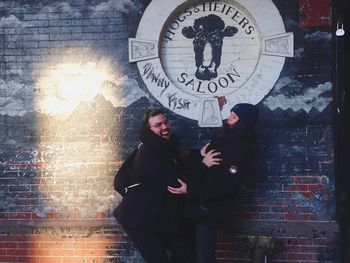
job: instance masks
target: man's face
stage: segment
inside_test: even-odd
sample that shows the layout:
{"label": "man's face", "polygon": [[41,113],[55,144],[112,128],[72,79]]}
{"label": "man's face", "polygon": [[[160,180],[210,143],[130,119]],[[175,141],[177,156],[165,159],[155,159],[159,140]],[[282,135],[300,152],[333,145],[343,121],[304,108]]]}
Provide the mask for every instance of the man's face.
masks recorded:
{"label": "man's face", "polygon": [[170,139],[171,135],[171,128],[166,118],[163,114],[160,114],[149,118],[149,126],[152,131],[159,136],[165,139]]}
{"label": "man's face", "polygon": [[231,112],[230,111],[230,116],[228,117],[227,122],[228,126],[231,127],[239,120],[239,117],[235,114],[237,113]]}

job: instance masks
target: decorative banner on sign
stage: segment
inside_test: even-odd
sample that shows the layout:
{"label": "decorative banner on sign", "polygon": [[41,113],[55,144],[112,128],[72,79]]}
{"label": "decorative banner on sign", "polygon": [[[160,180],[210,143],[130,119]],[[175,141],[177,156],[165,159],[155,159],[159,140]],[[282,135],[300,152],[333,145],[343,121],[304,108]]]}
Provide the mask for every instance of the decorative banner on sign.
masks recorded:
{"label": "decorative banner on sign", "polygon": [[294,37],[293,33],[284,33],[286,34],[282,34],[274,36],[267,37],[262,39],[262,49],[261,54],[268,55],[274,55],[279,56],[292,57],[294,56],[294,52],[293,47]]}
{"label": "decorative banner on sign", "polygon": [[201,115],[200,116],[198,122],[200,127],[220,127],[222,126],[222,122],[219,105],[218,101],[215,97],[214,99],[204,99],[202,100],[202,104],[200,110]]}
{"label": "decorative banner on sign", "polygon": [[166,107],[183,116],[200,121],[199,125],[203,127],[214,127],[222,125],[222,119],[228,118],[230,109],[237,103],[244,102],[255,104],[261,101],[272,88],[277,80],[284,64],[285,58],[293,56],[293,33],[286,33],[280,14],[271,0],[201,1],[167,0],[153,0],[147,8],[140,22],[136,37],[130,40],[129,50],[130,62],[136,61],[142,78],[150,92]]}
{"label": "decorative banner on sign", "polygon": [[129,38],[129,62],[134,62],[158,57],[158,41],[140,40],[132,38]]}

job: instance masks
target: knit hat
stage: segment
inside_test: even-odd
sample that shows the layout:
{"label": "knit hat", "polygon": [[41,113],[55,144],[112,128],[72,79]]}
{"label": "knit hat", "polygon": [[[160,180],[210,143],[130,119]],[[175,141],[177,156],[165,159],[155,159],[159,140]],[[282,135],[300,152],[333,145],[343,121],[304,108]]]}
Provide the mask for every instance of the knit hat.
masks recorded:
{"label": "knit hat", "polygon": [[239,119],[244,125],[247,129],[249,129],[253,128],[258,120],[259,116],[259,111],[254,105],[246,103],[238,103],[240,104],[236,104],[230,111],[235,113],[239,118]]}

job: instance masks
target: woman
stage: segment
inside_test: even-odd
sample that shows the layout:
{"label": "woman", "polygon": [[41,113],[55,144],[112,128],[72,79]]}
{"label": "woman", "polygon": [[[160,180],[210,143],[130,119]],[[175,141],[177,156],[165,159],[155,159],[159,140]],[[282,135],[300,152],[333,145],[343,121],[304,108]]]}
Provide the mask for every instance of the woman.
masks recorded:
{"label": "woman", "polygon": [[221,153],[222,162],[218,166],[214,166],[207,170],[204,174],[199,174],[186,182],[179,180],[181,187],[177,188],[169,186],[168,189],[173,194],[187,194],[185,209],[185,215],[191,218],[196,223],[196,249],[197,259],[199,263],[212,263],[216,262],[215,255],[215,250],[218,230],[223,224],[230,212],[232,208],[233,201],[237,192],[240,181],[242,181],[252,156],[252,143],[254,136],[253,128],[258,119],[259,113],[255,106],[247,103],[241,103],[236,105],[232,108],[229,116],[220,134],[211,141],[210,144],[201,151],[202,154],[213,149]]}
{"label": "woman", "polygon": [[[181,223],[183,216],[183,197],[170,194],[167,190],[168,185],[175,186],[179,185],[177,179],[182,172],[179,163],[181,160],[179,149],[180,144],[176,137],[172,134],[170,125],[162,111],[157,109],[151,110],[146,113],[142,122],[140,137],[142,144],[139,148],[132,166],[132,184],[137,185],[128,189],[121,202],[117,207],[114,212],[116,218],[136,246],[139,250],[143,258],[149,263],[169,263],[168,250],[171,256],[171,262],[187,262],[188,255],[179,239]],[[218,164],[219,158],[214,157],[219,154],[210,151],[203,157],[203,162],[199,163],[194,169],[198,172],[202,172],[212,165]]]}

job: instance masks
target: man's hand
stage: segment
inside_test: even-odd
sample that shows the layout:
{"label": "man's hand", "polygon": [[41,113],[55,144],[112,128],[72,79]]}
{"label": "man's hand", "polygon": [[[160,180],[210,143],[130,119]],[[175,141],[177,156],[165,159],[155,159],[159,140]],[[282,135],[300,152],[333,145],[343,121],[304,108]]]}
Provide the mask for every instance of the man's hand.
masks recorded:
{"label": "man's hand", "polygon": [[168,186],[168,191],[174,194],[187,194],[187,184],[180,179],[178,179],[178,183],[179,182],[181,186],[179,188],[175,188],[170,186]]}
{"label": "man's hand", "polygon": [[215,165],[219,165],[222,160],[221,158],[217,157],[218,156],[222,153],[218,152],[215,152],[214,148],[207,153],[205,155],[202,161],[205,165],[209,168]]}

